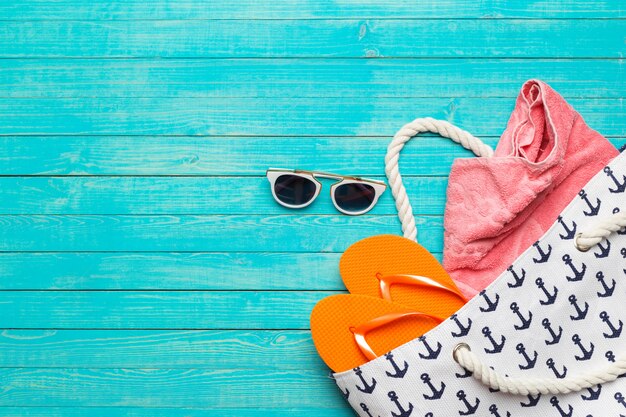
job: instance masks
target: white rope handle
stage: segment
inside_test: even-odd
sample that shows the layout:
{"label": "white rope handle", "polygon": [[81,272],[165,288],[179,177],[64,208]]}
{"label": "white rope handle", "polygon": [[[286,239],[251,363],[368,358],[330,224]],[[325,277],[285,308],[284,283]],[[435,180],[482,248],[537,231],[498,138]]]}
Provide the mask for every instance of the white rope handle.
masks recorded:
{"label": "white rope handle", "polygon": [[454,348],[453,357],[457,363],[473,374],[474,378],[493,389],[506,393],[517,395],[558,394],[566,394],[578,391],[615,380],[622,375],[626,374],[626,357],[622,355],[605,367],[591,371],[585,374],[570,376],[562,379],[548,378],[525,378],[502,376],[486,365],[472,352],[467,344],[461,343]]}
{"label": "white rope handle", "polygon": [[411,206],[409,202],[406,190],[403,184],[398,165],[400,152],[406,143],[413,137],[422,132],[433,132],[450,139],[468,149],[480,157],[491,157],[494,153],[493,149],[468,132],[457,127],[446,121],[429,118],[418,118],[402,127],[395,135],[388,148],[385,160],[385,170],[395,201],[402,227],[404,237],[417,241],[417,230]]}
{"label": "white rope handle", "polygon": [[575,243],[576,247],[581,251],[586,252],[606,238],[612,233],[617,232],[626,227],[626,213],[619,212],[606,219],[600,221],[590,230],[581,233],[576,236]]}

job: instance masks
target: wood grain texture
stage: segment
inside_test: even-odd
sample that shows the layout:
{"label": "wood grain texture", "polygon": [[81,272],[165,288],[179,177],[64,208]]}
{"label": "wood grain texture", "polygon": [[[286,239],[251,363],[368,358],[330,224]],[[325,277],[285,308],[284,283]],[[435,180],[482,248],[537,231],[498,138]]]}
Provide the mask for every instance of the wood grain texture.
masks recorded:
{"label": "wood grain texture", "polygon": [[329,295],[346,292],[312,291],[124,291],[103,292],[95,291],[8,291],[0,293],[0,328],[15,329],[244,329],[308,329],[310,312],[317,301]]}
{"label": "wood grain texture", "polygon": [[134,369],[138,368],[203,369],[227,369],[245,367],[249,369],[289,369],[294,370],[303,369],[318,370],[324,374],[324,365],[317,355],[309,331],[301,330],[209,330],[198,331],[177,330],[5,330],[0,333],[0,367],[75,368],[115,368]]}
{"label": "wood grain texture", "polygon": [[31,406],[46,407],[87,405],[101,407],[107,406],[138,407],[263,408],[293,408],[294,398],[298,398],[298,407],[331,409],[345,407],[340,393],[326,374],[316,370],[278,370],[274,371],[247,369],[243,363],[241,368],[228,370],[192,369],[58,369],[41,368],[0,369],[0,379],[9,390],[0,391],[0,406]]}
{"label": "wood grain texture", "polygon": [[[374,98],[370,100],[355,98],[335,98],[331,100],[320,98],[243,98],[239,99],[165,98],[158,100],[147,98],[38,99],[0,99],[0,112],[3,122],[0,126],[0,135],[82,135],[210,135],[233,136],[384,136],[389,138],[405,123],[417,117],[429,116],[450,121],[479,136],[499,136],[504,129],[514,105],[514,100],[499,98],[487,100],[475,98],[426,98],[422,99],[400,98]],[[583,116],[592,128],[611,136],[626,136],[626,109],[622,99],[573,99],[569,101]]]}
{"label": "wood grain texture", "polygon": [[52,21],[6,21],[0,28],[0,58],[43,57],[51,58],[68,57],[189,57],[213,58],[236,57],[242,58],[323,57],[343,58],[404,57],[497,57],[622,58],[625,48],[626,21],[619,19],[588,19],[583,26],[577,20],[515,19],[460,19],[438,20],[410,19],[390,20],[315,19],[311,20],[198,20]]}
{"label": "wood grain texture", "polygon": [[[400,223],[396,215],[361,216],[355,217],[332,215],[312,215],[308,216],[290,215],[265,216],[251,215],[189,215],[109,216],[87,215],[6,215],[0,217],[0,251],[171,251],[199,252],[209,251],[220,252],[231,251],[248,252],[271,251],[300,252],[342,252],[355,241],[372,235],[385,233],[400,234]],[[442,218],[438,216],[416,216],[416,224],[421,234],[420,243],[432,252],[442,252]]]}
{"label": "wood grain texture", "polygon": [[[110,175],[177,176],[262,176],[268,167],[294,168],[375,177],[384,175],[384,158],[391,135],[377,137],[185,137],[167,136],[163,137],[51,136],[0,136],[0,147],[5,150],[5,155],[0,154],[0,172],[5,175]],[[446,139],[425,134],[409,142],[402,151],[400,166],[404,176],[448,176],[454,158],[474,157],[470,152]],[[626,137],[610,137],[611,142],[618,147],[626,145]],[[493,147],[497,144],[497,138],[481,136],[483,141]],[[606,134],[601,125],[599,130]]]}
{"label": "wood grain texture", "polygon": [[97,20],[155,20],[170,19],[193,20],[231,19],[244,20],[269,19],[310,19],[329,18],[334,19],[357,18],[488,18],[492,19],[505,17],[566,19],[571,18],[608,18],[625,17],[626,11],[622,2],[609,0],[539,1],[530,2],[519,0],[490,0],[477,2],[472,0],[441,0],[434,2],[403,0],[369,0],[365,2],[357,2],[350,0],[307,0],[295,2],[288,0],[279,0],[261,3],[253,0],[243,0],[236,2],[207,2],[200,0],[179,0],[174,3],[159,1],[146,2],[139,0],[114,0],[104,3],[85,0],[31,0],[27,2],[16,0],[5,0],[0,5],[0,14],[11,20],[59,20],[74,19]]}
{"label": "wood grain texture", "polygon": [[[0,146],[7,152],[0,156],[0,172],[6,175],[76,175],[219,176],[223,175],[252,176],[264,175],[268,167],[276,167],[318,170],[349,175],[384,176],[384,157],[390,136],[380,137],[215,137],[139,136],[135,137],[85,136],[0,136]],[[402,152],[402,170],[408,175],[447,175],[454,158],[472,156],[470,152],[446,139],[424,135],[408,144]],[[484,138],[485,142],[494,146],[495,138]]]}
{"label": "wood grain texture", "polygon": [[445,97],[516,98],[523,81],[533,78],[539,78],[547,82],[566,98],[623,97],[626,93],[626,73],[621,59],[604,60],[590,59],[404,59],[400,60],[384,59],[214,59],[31,59],[0,59],[0,97],[45,97],[54,98],[125,97],[162,98],[166,97],[231,98],[254,97],[315,97],[320,98],[353,97],[370,99],[375,97],[402,98]]}
{"label": "wood grain texture", "polygon": [[297,253],[275,252],[204,252],[184,253],[150,252],[131,253],[125,252],[89,253],[71,252],[0,252],[0,290],[149,290],[297,290],[301,289],[318,290],[345,290],[337,269],[341,253],[325,253],[309,252]]}
{"label": "wood grain texture", "polygon": [[[333,205],[330,195],[330,188],[336,181],[323,181],[322,193],[313,204],[295,212],[276,203],[272,196],[268,179],[264,177],[46,177],[0,177],[0,188],[6,198],[0,200],[0,214],[172,214],[176,215],[193,214],[201,215],[216,214],[252,215],[283,214],[340,214]],[[435,215],[443,212],[447,182],[445,177],[407,177],[405,183],[410,190],[414,201],[413,208],[415,213]],[[396,215],[395,203],[388,189],[368,215]],[[385,177],[372,177],[381,181]]]}
{"label": "wood grain texture", "polygon": [[[298,253],[274,252],[195,252],[191,253],[139,252],[135,253],[121,252],[88,253],[80,252],[0,252],[0,290],[244,290],[298,290],[302,289],[336,291],[346,289],[340,277],[338,267],[341,253],[302,252]],[[435,251],[434,256],[441,262],[442,254]]]}

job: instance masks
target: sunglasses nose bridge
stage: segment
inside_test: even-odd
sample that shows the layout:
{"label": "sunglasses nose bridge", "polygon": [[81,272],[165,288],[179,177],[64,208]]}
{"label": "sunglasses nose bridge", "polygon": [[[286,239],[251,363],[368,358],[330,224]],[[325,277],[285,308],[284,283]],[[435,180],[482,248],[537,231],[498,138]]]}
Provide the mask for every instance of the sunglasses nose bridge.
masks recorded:
{"label": "sunglasses nose bridge", "polygon": [[345,177],[328,173],[312,173],[313,177],[318,178],[329,179],[337,181],[342,181]]}

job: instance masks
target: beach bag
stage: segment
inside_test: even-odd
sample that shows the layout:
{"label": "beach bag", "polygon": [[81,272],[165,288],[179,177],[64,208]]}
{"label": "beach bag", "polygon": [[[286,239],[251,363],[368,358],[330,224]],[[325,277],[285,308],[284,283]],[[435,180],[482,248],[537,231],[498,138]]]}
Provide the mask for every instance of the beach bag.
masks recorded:
{"label": "beach bag", "polygon": [[[363,417],[410,417],[491,416],[618,417],[626,415],[626,331],[622,332],[626,318],[626,156],[623,152],[591,179],[555,221],[552,227],[489,286],[457,312],[431,331],[355,369],[333,374],[336,384],[357,414]],[[413,215],[398,169],[398,157],[404,143],[419,132],[434,131],[451,138],[481,156],[490,156],[490,148],[466,132],[444,122],[427,119],[419,119],[403,127],[391,143],[386,160],[386,170],[399,212],[405,237],[415,240],[417,234]]]}

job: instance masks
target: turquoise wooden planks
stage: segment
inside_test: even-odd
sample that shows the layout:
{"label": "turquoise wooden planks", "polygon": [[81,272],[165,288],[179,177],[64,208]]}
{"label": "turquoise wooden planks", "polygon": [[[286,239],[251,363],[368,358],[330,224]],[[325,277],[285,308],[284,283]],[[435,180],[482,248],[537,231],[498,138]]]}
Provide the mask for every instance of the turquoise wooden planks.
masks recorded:
{"label": "turquoise wooden planks", "polygon": [[[343,251],[351,244],[360,239],[376,234],[386,233],[399,234],[400,224],[396,215],[376,216],[311,215],[307,216],[293,215],[260,216],[244,215],[183,215],[109,216],[87,215],[0,215],[0,251],[183,251],[187,252],[206,251],[222,252],[227,251],[255,252],[262,251],[307,252],[334,252]],[[442,218],[434,216],[416,216],[416,222],[421,234],[420,243],[433,252],[440,252],[442,248]]]}
{"label": "turquoise wooden planks", "polygon": [[240,368],[228,370],[188,369],[50,369],[43,368],[0,369],[0,378],[5,388],[0,394],[0,406],[33,406],[37,407],[80,406],[162,407],[237,408],[291,408],[295,407],[329,409],[346,407],[339,391],[327,374],[317,370],[261,370],[247,369],[243,363]]}
{"label": "turquoise wooden planks", "polygon": [[177,330],[5,330],[0,333],[0,367],[55,368],[118,368],[215,369],[235,369],[244,366],[249,369],[288,370],[317,370],[324,374],[326,367],[316,353],[309,330],[207,330],[197,331]]}
{"label": "turquoise wooden planks", "polygon": [[[102,137],[70,136],[64,137],[0,136],[0,147],[7,153],[0,156],[0,173],[7,175],[86,175],[203,176],[240,175],[253,176],[263,175],[268,167],[277,167],[319,170],[350,175],[379,176],[384,174],[384,157],[393,132],[381,137],[205,137]],[[429,135],[421,135],[406,145],[402,152],[400,164],[403,175],[438,176],[447,176],[454,158],[474,156],[470,152],[446,139]],[[626,144],[626,138],[609,138],[618,147]],[[497,145],[497,138],[482,136],[483,140],[492,146]]]}
{"label": "turquoise wooden planks", "polygon": [[[0,155],[0,172],[6,175],[158,175],[162,176],[193,175],[242,175],[253,176],[264,175],[268,167],[280,167],[327,171],[349,175],[380,176],[384,174],[384,156],[391,138],[391,134],[384,137],[227,137],[132,137],[126,136],[116,137],[58,136],[32,137],[0,136],[0,147],[6,151],[6,155]],[[446,139],[424,135],[407,145],[402,154],[402,170],[406,175],[447,175],[454,158],[473,155],[469,152]],[[483,138],[487,143],[494,144],[496,138]]]}
{"label": "turquoise wooden planks", "polygon": [[394,60],[386,59],[288,59],[172,59],[164,60],[142,59],[22,59],[0,60],[0,97],[48,97],[52,98],[127,97],[213,97],[217,98],[268,97],[392,97],[477,97],[481,98],[516,97],[523,82],[528,79],[539,78],[549,83],[564,96],[570,98],[619,98],[626,95],[626,78],[622,59],[603,60],[593,59],[413,59]]}
{"label": "turquoise wooden planks", "polygon": [[[81,135],[211,135],[234,136],[383,136],[390,137],[403,125],[417,117],[432,117],[448,120],[479,136],[498,136],[503,131],[515,101],[508,98],[495,98],[487,100],[476,98],[374,98],[367,100],[356,98],[274,98],[206,98],[164,98],[159,100],[144,98],[26,99],[0,99],[0,135]],[[579,111],[593,128],[611,136],[624,136],[626,132],[626,110],[622,99],[570,99],[570,104]]]}
{"label": "turquoise wooden planks", "polygon": [[99,253],[21,252],[0,252],[0,290],[144,290],[301,290],[345,290],[338,271],[339,253],[318,253],[250,252],[188,253],[146,252],[136,253],[114,252]]}
{"label": "turquoise wooden planks", "polygon": [[[184,253],[152,252],[131,253],[121,252],[92,253],[78,252],[0,252],[0,290],[198,290],[322,290],[333,291],[345,289],[337,270],[341,253],[234,252],[207,253],[203,252]],[[442,254],[435,252],[434,256],[441,260]]]}
{"label": "turquoise wooden planks", "polygon": [[246,58],[307,57],[387,57],[464,57],[573,58],[621,58],[625,50],[626,21],[619,19],[587,19],[582,26],[578,20],[512,19],[436,19],[364,20],[360,19],[316,20],[173,20],[75,21],[7,21],[0,28],[0,58],[40,57],[54,58],[65,57],[184,57],[213,58],[236,57]]}
{"label": "turquoise wooden planks", "polygon": [[294,407],[284,408],[223,408],[219,409],[213,408],[208,409],[183,407],[175,408],[169,408],[105,407],[0,407],[0,417],[134,417],[204,417],[208,416],[215,417],[257,417],[261,416],[284,417],[292,417],[296,415],[300,417],[354,417],[354,412],[349,407],[337,408],[298,408],[296,403]]}
{"label": "turquoise wooden planks", "polygon": [[526,18],[552,18],[556,19],[571,18],[609,18],[624,17],[626,12],[621,2],[609,0],[588,0],[578,1],[564,0],[527,2],[519,0],[512,1],[500,0],[477,1],[471,0],[441,0],[434,2],[403,0],[369,0],[365,3],[348,0],[308,0],[295,2],[291,0],[280,0],[269,2],[246,0],[234,2],[207,2],[199,0],[179,0],[174,3],[163,0],[147,2],[136,0],[115,0],[105,3],[86,0],[31,0],[27,2],[16,0],[6,0],[0,4],[0,15],[9,20],[63,20],[70,19],[103,20],[128,19],[141,20],[184,19],[198,20],[223,19],[254,20],[258,19],[381,18],[499,18],[503,17]]}
{"label": "turquoise wooden planks", "polygon": [[341,293],[325,291],[118,291],[0,291],[0,328],[11,329],[219,329],[291,329],[304,330],[309,328],[309,315],[315,303],[326,296]]}
{"label": "turquoise wooden planks", "polygon": [[[0,188],[6,198],[0,199],[0,214],[196,214],[200,215],[215,214],[246,214],[255,215],[278,214],[328,214],[341,215],[333,206],[330,196],[330,186],[337,181],[323,181],[322,192],[315,202],[307,208],[295,211],[277,204],[271,195],[269,182],[263,177],[0,177]],[[406,177],[404,182],[413,198],[414,213],[435,215],[443,212],[445,201],[446,179],[441,177]],[[388,189],[371,212],[367,213],[371,215],[393,214],[397,213],[391,193]],[[373,177],[380,180],[384,177]]]}

